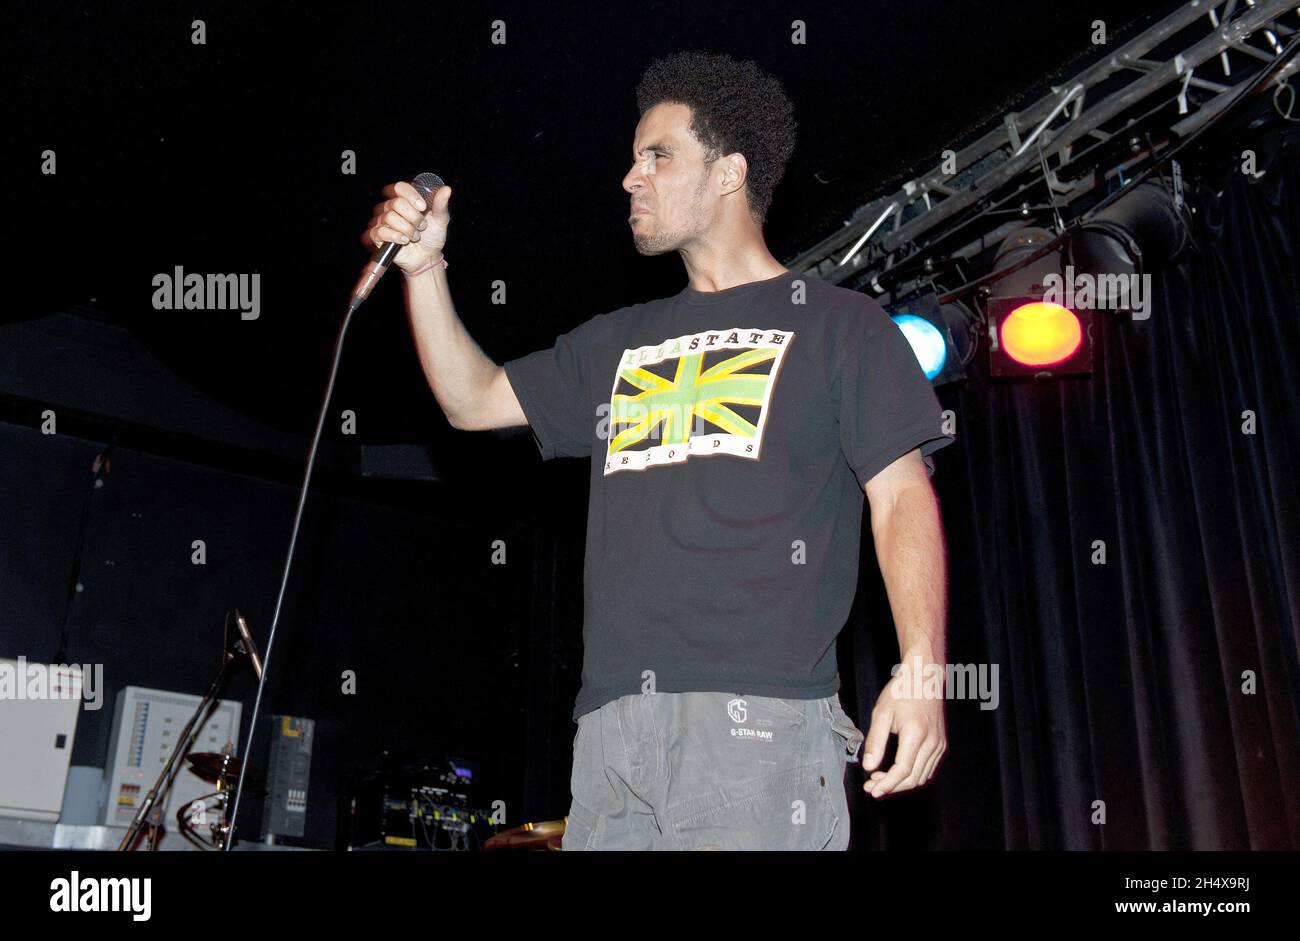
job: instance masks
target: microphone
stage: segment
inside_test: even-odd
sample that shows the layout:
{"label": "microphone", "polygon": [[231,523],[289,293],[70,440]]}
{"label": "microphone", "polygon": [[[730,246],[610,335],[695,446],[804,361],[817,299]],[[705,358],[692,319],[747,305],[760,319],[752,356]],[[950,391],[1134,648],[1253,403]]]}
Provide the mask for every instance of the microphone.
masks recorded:
{"label": "microphone", "polygon": [[262,678],[262,662],[244,616],[236,608],[233,613],[240,639],[236,643],[236,649],[248,656],[258,679]]}
{"label": "microphone", "polygon": [[[368,297],[375,285],[387,270],[393,258],[403,246],[397,242],[380,243],[373,254],[371,260],[365,267],[352,295],[351,308],[355,309]],[[432,206],[432,198],[435,191],[444,185],[444,181],[434,173],[425,172],[419,174],[409,182],[420,194],[428,205]]]}

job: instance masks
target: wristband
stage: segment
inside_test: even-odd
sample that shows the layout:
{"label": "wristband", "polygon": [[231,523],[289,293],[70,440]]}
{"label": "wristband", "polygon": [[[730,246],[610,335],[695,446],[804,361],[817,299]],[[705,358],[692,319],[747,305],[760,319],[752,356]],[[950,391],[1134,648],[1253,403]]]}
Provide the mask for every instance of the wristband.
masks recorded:
{"label": "wristband", "polygon": [[443,255],[435,262],[430,263],[429,265],[415,272],[409,273],[402,269],[404,275],[409,278],[424,274],[439,266],[446,268],[450,266]]}

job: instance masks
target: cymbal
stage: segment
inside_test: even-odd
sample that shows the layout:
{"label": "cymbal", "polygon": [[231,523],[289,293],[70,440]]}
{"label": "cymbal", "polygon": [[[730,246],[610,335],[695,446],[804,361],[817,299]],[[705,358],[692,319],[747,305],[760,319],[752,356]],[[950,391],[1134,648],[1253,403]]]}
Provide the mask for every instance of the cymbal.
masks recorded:
{"label": "cymbal", "polygon": [[224,777],[233,778],[239,775],[241,767],[241,763],[239,758],[221,753],[198,753],[187,756],[192,772],[203,781],[216,784]]}
{"label": "cymbal", "polygon": [[561,846],[560,842],[565,829],[565,820],[553,821],[530,822],[499,833],[488,839],[483,846],[483,850],[559,850]]}

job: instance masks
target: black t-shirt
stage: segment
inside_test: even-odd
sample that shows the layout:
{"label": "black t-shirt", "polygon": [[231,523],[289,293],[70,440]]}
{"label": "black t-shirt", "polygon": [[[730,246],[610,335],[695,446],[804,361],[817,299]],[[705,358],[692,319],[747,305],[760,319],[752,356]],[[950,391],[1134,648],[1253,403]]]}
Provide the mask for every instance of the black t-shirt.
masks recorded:
{"label": "black t-shirt", "polygon": [[584,584],[584,665],[574,719],[620,696],[640,692],[720,691],[798,699],[827,697],[839,689],[834,640],[846,621],[856,591],[865,484],[878,472],[915,447],[926,456],[952,441],[941,430],[941,408],[907,341],[878,303],[862,294],[792,272],[712,293],[685,288],[679,295],[598,315],[558,338],[554,346],[505,363],[504,368],[544,459],[567,456],[592,458]]}

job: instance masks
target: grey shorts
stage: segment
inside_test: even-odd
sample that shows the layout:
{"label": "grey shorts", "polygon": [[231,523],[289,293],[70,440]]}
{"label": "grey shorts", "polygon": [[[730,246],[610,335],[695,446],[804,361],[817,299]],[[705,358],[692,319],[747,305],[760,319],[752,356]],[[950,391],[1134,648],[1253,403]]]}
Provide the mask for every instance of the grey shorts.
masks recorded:
{"label": "grey shorts", "polygon": [[635,694],[624,696],[580,717],[574,744],[574,762],[571,780],[572,802],[562,842],[563,850],[844,850],[849,843],[849,820],[845,788],[846,764],[855,760],[865,737],[843,710],[837,693],[821,699],[785,699],[717,692]]}

